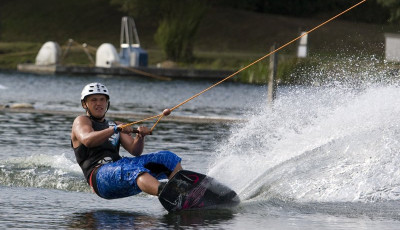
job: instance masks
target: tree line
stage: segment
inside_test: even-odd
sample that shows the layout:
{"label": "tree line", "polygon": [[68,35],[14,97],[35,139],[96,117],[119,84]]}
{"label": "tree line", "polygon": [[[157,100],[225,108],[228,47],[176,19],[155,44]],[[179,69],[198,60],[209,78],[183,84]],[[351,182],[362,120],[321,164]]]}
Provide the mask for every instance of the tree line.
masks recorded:
{"label": "tree line", "polygon": [[[208,8],[213,6],[220,7],[229,7],[252,11],[260,13],[276,14],[300,17],[315,17],[322,16],[326,13],[340,12],[359,2],[359,0],[270,0],[110,0],[112,5],[118,5],[121,10],[134,17],[152,17],[158,19],[159,25],[155,36],[155,40],[165,53],[167,59],[177,61],[190,62],[193,58],[193,47],[197,30]],[[369,0],[361,6],[354,9],[351,14],[345,14],[342,19],[371,23],[400,23],[400,0]]]}
{"label": "tree line", "polygon": [[[278,14],[299,17],[314,17],[325,13],[340,12],[348,8],[362,0],[278,0],[215,0],[214,3],[221,6],[227,6],[235,8],[248,10],[261,13]],[[355,9],[349,14],[343,16],[344,19],[373,23],[384,23],[388,21],[390,17],[391,9],[397,5],[397,8],[399,8],[398,0],[368,0],[363,6]]]}

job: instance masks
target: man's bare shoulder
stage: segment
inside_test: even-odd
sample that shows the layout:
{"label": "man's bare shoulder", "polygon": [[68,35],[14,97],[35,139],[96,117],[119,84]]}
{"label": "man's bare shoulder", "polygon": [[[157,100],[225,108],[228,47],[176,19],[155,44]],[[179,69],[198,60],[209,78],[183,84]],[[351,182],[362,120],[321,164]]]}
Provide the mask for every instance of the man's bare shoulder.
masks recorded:
{"label": "man's bare shoulder", "polygon": [[[91,123],[90,118],[84,115],[82,115],[77,117],[76,117],[73,123],[71,133],[71,138],[73,142],[76,142],[77,140],[77,135],[83,131],[91,128]],[[79,144],[74,143],[74,146],[78,146]]]}
{"label": "man's bare shoulder", "polygon": [[74,125],[76,123],[90,123],[90,120],[88,116],[84,115],[79,115],[81,116],[76,117],[74,121]]}
{"label": "man's bare shoulder", "polygon": [[78,130],[84,127],[89,126],[91,127],[91,121],[89,117],[84,115],[83,115],[76,117],[73,123],[72,128],[73,133],[75,131],[73,130]]}

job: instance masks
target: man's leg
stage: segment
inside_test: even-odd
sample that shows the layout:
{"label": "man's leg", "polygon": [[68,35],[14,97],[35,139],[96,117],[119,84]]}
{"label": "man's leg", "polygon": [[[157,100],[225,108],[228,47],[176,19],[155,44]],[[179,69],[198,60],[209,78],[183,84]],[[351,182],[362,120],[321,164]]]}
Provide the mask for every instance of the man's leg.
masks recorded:
{"label": "man's leg", "polygon": [[[158,180],[148,173],[144,173],[138,177],[136,181],[138,183],[137,184],[142,191],[147,193],[151,195],[158,195],[158,188],[160,184],[160,183]],[[171,179],[178,171],[182,170],[182,167],[180,162],[179,162],[174,169],[168,179]]]}
{"label": "man's leg", "polygon": [[183,169],[180,162],[176,165],[176,166],[174,170],[172,172],[168,179],[170,179],[179,171]]}
{"label": "man's leg", "polygon": [[151,195],[157,196],[158,194],[158,187],[160,183],[159,181],[148,173],[143,173],[136,179],[137,184],[142,191],[147,193]]}

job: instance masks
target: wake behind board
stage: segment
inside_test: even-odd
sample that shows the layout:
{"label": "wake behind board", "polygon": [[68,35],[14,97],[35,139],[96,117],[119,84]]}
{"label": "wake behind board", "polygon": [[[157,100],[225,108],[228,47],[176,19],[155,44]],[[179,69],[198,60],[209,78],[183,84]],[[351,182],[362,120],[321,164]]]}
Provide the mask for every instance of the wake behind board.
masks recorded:
{"label": "wake behind board", "polygon": [[240,201],[240,200],[236,193],[226,186],[220,183],[216,180],[203,174],[186,170],[182,170],[177,173],[169,181],[162,190],[159,195],[159,200],[165,209],[170,212],[198,209],[210,209],[220,207],[228,207],[237,205]]}

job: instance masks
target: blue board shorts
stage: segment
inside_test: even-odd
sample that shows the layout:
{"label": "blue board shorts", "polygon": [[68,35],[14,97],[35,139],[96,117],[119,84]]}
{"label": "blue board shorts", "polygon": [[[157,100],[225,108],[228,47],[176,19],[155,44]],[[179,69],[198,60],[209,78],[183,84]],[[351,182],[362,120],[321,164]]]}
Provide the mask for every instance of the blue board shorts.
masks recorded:
{"label": "blue board shorts", "polygon": [[97,192],[100,197],[107,199],[113,199],[126,197],[138,194],[138,193],[142,192],[136,182],[137,177],[146,172],[159,180],[163,179],[167,179],[170,174],[181,160],[177,155],[169,151],[158,151],[160,152],[146,154],[136,157],[124,157],[120,160],[103,165],[98,170],[96,176]]}

